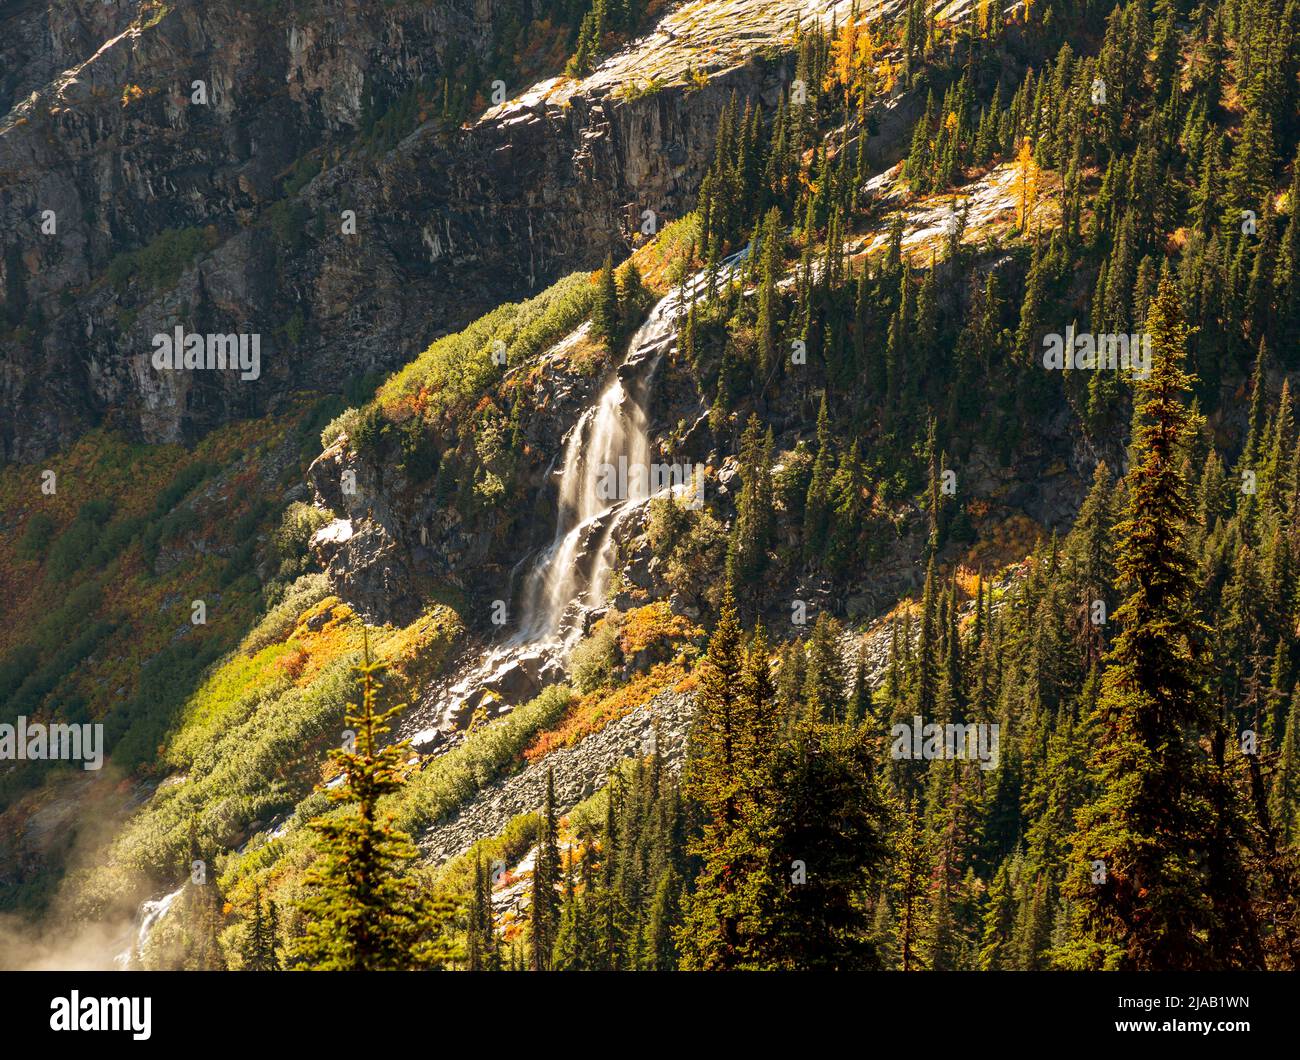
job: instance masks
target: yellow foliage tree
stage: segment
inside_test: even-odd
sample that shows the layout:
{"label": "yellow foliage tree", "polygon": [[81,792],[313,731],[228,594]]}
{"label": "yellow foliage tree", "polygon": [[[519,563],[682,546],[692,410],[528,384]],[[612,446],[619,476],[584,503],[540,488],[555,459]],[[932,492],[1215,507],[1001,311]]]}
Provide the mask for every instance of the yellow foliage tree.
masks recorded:
{"label": "yellow foliage tree", "polygon": [[881,86],[883,91],[887,93],[891,92],[897,83],[897,74],[894,65],[887,57],[882,64],[881,73],[882,82]]}
{"label": "yellow foliage tree", "polygon": [[856,94],[863,105],[870,92],[872,76],[878,49],[866,20],[858,20],[855,13],[848,18],[843,26],[837,30],[831,45],[831,60],[824,86],[827,90],[840,85],[851,98]]}
{"label": "yellow foliage tree", "polygon": [[831,52],[829,69],[823,87],[828,90],[838,85],[849,86],[852,82],[854,52],[856,47],[857,24],[850,15],[843,26],[836,30],[831,45]]}
{"label": "yellow foliage tree", "polygon": [[1038,185],[1039,167],[1035,161],[1028,137],[1024,137],[1015,162],[1017,198],[1017,226],[1021,231],[1025,230],[1036,203]]}

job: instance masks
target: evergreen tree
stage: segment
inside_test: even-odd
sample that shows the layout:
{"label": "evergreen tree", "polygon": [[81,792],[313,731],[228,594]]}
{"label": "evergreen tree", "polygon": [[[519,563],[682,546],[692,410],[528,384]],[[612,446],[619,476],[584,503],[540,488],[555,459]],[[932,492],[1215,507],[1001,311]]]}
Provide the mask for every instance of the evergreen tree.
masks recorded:
{"label": "evergreen tree", "polygon": [[765,433],[757,415],[752,414],[741,440],[740,464],[741,486],[732,541],[732,572],[739,583],[755,588],[764,567],[771,535],[772,501],[771,473],[773,440],[770,430]]}
{"label": "evergreen tree", "polygon": [[409,836],[394,827],[391,815],[381,817],[380,798],[399,789],[408,748],[404,741],[380,747],[380,739],[404,705],[377,712],[380,664],[371,660],[367,636],[363,661],[358,668],[362,683],[361,705],[350,704],[345,722],[355,734],[354,746],[330,751],[345,780],[328,792],[330,801],[340,805],[341,811],[309,822],[319,836],[318,857],[306,876],[306,895],[298,906],[306,929],[290,946],[296,966],[312,970],[395,970],[439,967],[456,955],[445,930],[452,911],[447,903],[424,896],[404,866],[417,855]]}
{"label": "evergreen tree", "polygon": [[559,918],[556,894],[556,887],[559,881],[560,866],[556,834],[555,798],[553,769],[548,768],[545,800],[539,819],[538,843],[532,878],[532,899],[530,915],[532,956],[532,968],[536,971],[547,970],[549,964]]}
{"label": "evergreen tree", "polygon": [[914,809],[907,813],[905,827],[894,836],[892,863],[892,905],[897,923],[895,948],[898,955],[898,967],[903,971],[919,970],[924,967],[922,952],[930,921],[928,886],[930,867],[929,843],[918,811]]}
{"label": "evergreen tree", "polygon": [[827,722],[842,720],[847,700],[848,683],[842,656],[840,641],[843,632],[839,623],[824,611],[817,619],[807,648],[804,687],[805,717]]}
{"label": "evergreen tree", "polygon": [[1187,336],[1173,284],[1163,281],[1148,318],[1153,350],[1151,375],[1138,383],[1138,424],[1125,518],[1115,529],[1123,542],[1116,565],[1127,594],[1114,616],[1120,631],[1109,654],[1093,725],[1101,737],[1090,762],[1099,779],[1100,798],[1079,813],[1079,828],[1072,841],[1074,870],[1066,886],[1076,915],[1071,941],[1060,959],[1065,965],[1095,968],[1172,969],[1204,967],[1210,915],[1204,873],[1207,840],[1212,830],[1203,756],[1195,741],[1210,725],[1201,697],[1195,655],[1204,627],[1194,611],[1195,567],[1187,545],[1192,511],[1181,468],[1188,421],[1185,397],[1192,381],[1183,368]]}
{"label": "evergreen tree", "polygon": [[275,904],[271,902],[268,911],[264,911],[260,885],[255,882],[252,915],[240,950],[244,969],[254,971],[280,971],[280,963],[276,953],[277,939],[277,930]]}
{"label": "evergreen tree", "polygon": [[678,950],[673,933],[673,927],[678,918],[680,910],[680,882],[674,868],[670,865],[660,879],[656,888],[647,929],[647,970],[666,971],[676,970],[678,966]]}
{"label": "evergreen tree", "polygon": [[697,806],[703,822],[698,835],[688,845],[688,851],[701,862],[676,940],[682,954],[681,967],[690,970],[721,970],[755,966],[764,934],[763,915],[771,885],[768,869],[771,803],[766,794],[765,767],[770,752],[771,702],[755,703],[751,654],[745,651],[734,602],[729,592],[699,671],[696,711],[684,781],[684,794]]}
{"label": "evergreen tree", "polygon": [[821,554],[826,542],[830,521],[830,490],[834,468],[829,419],[825,395],[823,394],[818,414],[817,425],[818,448],[805,503],[804,536],[804,552],[806,558],[811,559]]}
{"label": "evergreen tree", "polygon": [[468,971],[498,971],[501,966],[499,945],[493,915],[490,877],[481,855],[476,858],[473,896],[470,906],[466,950]]}
{"label": "evergreen tree", "polygon": [[811,714],[795,724],[775,750],[771,788],[776,798],[772,851],[774,890],[765,965],[781,968],[837,970],[878,967],[879,960],[869,923],[867,897],[878,887],[884,875],[887,852],[885,804],[876,784],[874,746],[865,732],[814,719]]}
{"label": "evergreen tree", "polygon": [[607,255],[598,276],[596,298],[592,313],[592,332],[597,338],[601,339],[612,349],[616,347],[620,339],[620,313],[618,288],[611,255]]}

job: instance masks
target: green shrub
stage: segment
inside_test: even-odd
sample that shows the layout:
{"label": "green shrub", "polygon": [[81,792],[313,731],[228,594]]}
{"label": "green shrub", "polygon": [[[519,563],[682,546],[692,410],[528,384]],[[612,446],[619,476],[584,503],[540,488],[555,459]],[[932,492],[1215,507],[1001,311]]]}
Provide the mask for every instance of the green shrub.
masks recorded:
{"label": "green shrub", "polygon": [[613,685],[620,663],[616,624],[607,617],[596,625],[591,634],[574,647],[570,660],[570,668],[574,685],[579,692],[585,694],[600,688]]}
{"label": "green shrub", "polygon": [[328,520],[324,514],[314,507],[301,502],[293,502],[285,509],[279,526],[273,534],[273,539],[280,562],[278,575],[283,578],[294,577],[305,569],[309,560],[309,544],[312,537]]}
{"label": "green shrub", "polygon": [[152,518],[157,519],[166,515],[183,499],[206,478],[218,472],[220,468],[216,464],[205,461],[197,461],[179,470],[169,484],[161,492],[155,502],[152,513]]}
{"label": "green shrub", "polygon": [[213,248],[219,240],[215,229],[192,228],[164,229],[145,246],[135,251],[119,253],[109,263],[107,277],[114,287],[121,289],[134,278],[150,288],[170,286],[192,263],[200,254]]}
{"label": "green shrub", "polygon": [[715,607],[720,600],[720,589],[716,572],[724,566],[727,547],[727,531],[708,509],[691,509],[675,498],[664,497],[652,500],[649,513],[648,540],[653,552],[663,565],[665,582],[675,591],[689,598],[702,599]]}
{"label": "green shrub", "polygon": [[296,161],[289,175],[282,184],[285,195],[291,197],[296,195],[321,172],[322,166],[320,159],[307,156],[303,156]]}
{"label": "green shrub", "polygon": [[377,457],[382,455],[388,431],[389,425],[379,406],[375,405],[362,412],[357,421],[354,447],[356,451]]}
{"label": "green shrub", "polygon": [[252,572],[255,560],[257,543],[255,538],[248,537],[235,547],[220,575],[218,581],[222,588],[228,587],[246,575]]}
{"label": "green shrub", "polygon": [[133,541],[146,525],[142,518],[128,518],[113,522],[103,531],[89,558],[88,567],[100,571]]}
{"label": "green shrub", "polygon": [[442,894],[468,895],[474,883],[477,863],[481,860],[487,867],[498,861],[506,865],[514,865],[536,844],[540,820],[539,813],[524,813],[516,816],[509,821],[498,836],[486,837],[477,841],[467,850],[439,868],[435,877],[435,885]]}
{"label": "green shrub", "polygon": [[432,761],[425,769],[418,773],[393,797],[397,827],[412,834],[417,834],[450,814],[496,777],[505,766],[517,758],[535,734],[558,721],[573,702],[569,687],[558,685],[546,688],[537,697],[493,723],[476,729],[458,746]]}
{"label": "green shrub", "polygon": [[484,392],[488,384],[500,377],[501,367],[491,360],[495,342],[505,345],[507,365],[518,364],[540,352],[574,330],[590,312],[595,292],[586,273],[573,273],[527,302],[506,304],[476,320],[462,331],[436,340],[421,355],[394,376],[380,389],[377,399],[382,405],[424,390],[430,398],[429,416],[434,417]]}
{"label": "green shrub", "polygon": [[310,214],[306,206],[300,202],[292,200],[281,200],[267,210],[266,216],[277,245],[290,251],[297,250],[301,244]]}
{"label": "green shrub", "polygon": [[60,646],[98,612],[102,601],[101,583],[94,579],[85,581],[60,597],[57,605],[38,622],[29,639],[43,656],[58,651]]}
{"label": "green shrub", "polygon": [[232,528],[232,537],[237,542],[242,542],[247,538],[254,537],[261,528],[263,523],[273,508],[272,504],[264,498],[259,498],[248,511],[237,520]]}
{"label": "green shrub", "polygon": [[69,630],[61,647],[42,665],[28,673],[11,696],[7,698],[6,708],[13,715],[34,714],[48,695],[85,659],[94,651],[103,640],[114,632],[115,624],[104,621],[96,621],[75,637]]}
{"label": "green shrub", "polygon": [[[170,510],[207,476],[218,469],[213,465],[201,463],[185,468],[161,495],[156,503],[149,523],[142,525],[141,542],[146,566],[154,567],[162,543],[182,538],[199,526],[199,516],[192,507]],[[266,498],[258,498],[247,512],[238,519],[230,530],[236,546],[221,577],[221,586],[228,586],[251,570],[256,551],[257,536],[273,506]]]}
{"label": "green shrub", "polygon": [[26,560],[42,560],[48,551],[55,527],[54,521],[46,513],[38,512],[29,519],[23,535],[18,545],[18,556]]}
{"label": "green shrub", "polygon": [[239,649],[243,653],[252,655],[268,645],[284,640],[295,628],[299,615],[331,594],[328,577],[322,572],[301,576],[287,588],[283,596],[261,620],[256,628],[246,636]]}
{"label": "green shrub", "polygon": [[361,414],[357,408],[347,408],[332,420],[328,424],[321,432],[320,439],[322,451],[330,448],[342,435],[346,434],[350,440],[355,440]]}
{"label": "green shrub", "polygon": [[397,465],[399,469],[413,484],[427,481],[438,469],[440,457],[433,434],[419,417],[412,417],[400,430],[400,447],[401,455]]}
{"label": "green shrub", "polygon": [[303,334],[305,330],[305,318],[300,307],[296,307],[293,313],[283,326],[282,330],[290,345],[295,348],[299,346]]}
{"label": "green shrub", "polygon": [[66,581],[87,562],[100,544],[102,527],[111,516],[112,506],[110,502],[101,500],[88,502],[82,506],[73,522],[61,533],[50,548],[46,560],[45,569],[47,579],[57,582]]}
{"label": "green shrub", "polygon": [[185,700],[198,684],[202,674],[221,654],[221,646],[214,637],[196,644],[193,639],[187,638],[167,645],[144,666],[136,695],[118,711],[110,715],[106,722],[105,741],[113,756],[114,764],[127,773],[156,762],[159,748],[178,717]]}
{"label": "green shrub", "polygon": [[7,700],[37,666],[40,655],[34,645],[26,643],[13,648],[0,662],[0,700]]}
{"label": "green shrub", "polygon": [[[168,755],[169,763],[187,770],[187,782],[159,793],[132,821],[117,843],[118,855],[158,876],[169,877],[187,853],[192,823],[202,848],[226,848],[253,822],[289,808],[311,791],[313,771],[309,767],[319,761],[322,745],[339,734],[346,702],[356,696],[355,651],[335,660],[306,688],[296,687],[283,678],[277,682],[253,682],[238,699],[204,724],[189,723]],[[191,667],[163,710],[137,720],[138,729],[124,738],[113,760],[131,762],[146,742],[160,742],[179,718],[181,701],[198,686],[199,671]]]}

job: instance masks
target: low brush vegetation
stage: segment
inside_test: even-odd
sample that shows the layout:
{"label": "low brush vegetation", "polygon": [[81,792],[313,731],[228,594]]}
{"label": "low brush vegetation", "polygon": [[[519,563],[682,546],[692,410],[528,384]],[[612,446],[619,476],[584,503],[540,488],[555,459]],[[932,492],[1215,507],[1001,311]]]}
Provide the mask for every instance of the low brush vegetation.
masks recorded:
{"label": "low brush vegetation", "polygon": [[[0,693],[10,718],[104,724],[105,750],[115,770],[161,777],[174,768],[190,768],[213,734],[203,727],[228,708],[241,718],[268,687],[279,689],[287,671],[264,656],[238,678],[204,675],[247,636],[268,604],[276,623],[297,618],[293,608],[316,600],[323,581],[298,575],[309,568],[303,522],[317,521],[278,499],[286,485],[268,472],[283,449],[298,450],[298,421],[310,415],[301,401],[298,411],[273,421],[246,421],[218,430],[194,447],[137,446],[107,432],[94,432],[41,468],[12,464],[0,468],[0,494],[15,531],[0,537],[0,585],[9,604],[0,615]],[[44,784],[52,793],[73,764],[29,763],[0,777],[0,792],[13,813]],[[43,873],[21,886],[22,902],[38,906],[48,900],[60,871],[54,858]],[[150,844],[140,861],[168,875],[175,868],[174,845],[164,854]],[[53,472],[53,492],[42,493],[42,470]],[[289,750],[267,733],[269,744],[273,757]],[[290,461],[292,475],[300,475],[304,465]]]}

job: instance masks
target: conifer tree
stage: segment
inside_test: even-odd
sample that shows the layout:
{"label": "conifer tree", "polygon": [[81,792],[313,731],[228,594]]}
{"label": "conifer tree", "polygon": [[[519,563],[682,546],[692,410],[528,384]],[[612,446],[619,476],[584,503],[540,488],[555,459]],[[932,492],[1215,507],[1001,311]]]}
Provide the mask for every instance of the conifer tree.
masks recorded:
{"label": "conifer tree", "polygon": [[874,721],[874,710],[873,693],[868,678],[864,653],[859,652],[854,668],[852,687],[845,710],[845,722],[851,726],[860,726]]}
{"label": "conifer tree", "polygon": [[548,768],[544,806],[540,814],[537,851],[533,869],[530,917],[532,957],[532,970],[539,971],[548,970],[559,918],[555,886],[559,883],[560,865],[556,834],[554,775],[552,768]]}
{"label": "conifer tree", "polygon": [[647,970],[666,971],[676,970],[678,966],[678,951],[673,932],[673,927],[679,915],[680,907],[680,882],[675,869],[670,865],[660,879],[656,887],[647,930]]}
{"label": "conifer tree", "polygon": [[758,250],[760,269],[758,315],[756,327],[758,340],[757,361],[755,365],[755,384],[761,393],[781,361],[777,347],[776,320],[778,297],[776,286],[782,266],[782,241],[780,211],[773,206],[764,217]]}
{"label": "conifer tree", "polygon": [[607,0],[593,0],[593,7],[584,17],[580,26],[576,51],[570,59],[566,68],[566,74],[571,77],[582,77],[591,73],[595,65],[595,60],[599,52],[601,39],[606,31],[606,12]]}
{"label": "conifer tree", "polygon": [[1300,687],[1296,688],[1286,717],[1280,748],[1269,795],[1269,808],[1273,826],[1277,829],[1281,842],[1287,845],[1295,845],[1300,838]]}
{"label": "conifer tree", "polygon": [[847,681],[840,643],[843,628],[829,613],[824,612],[818,616],[807,649],[804,687],[805,717],[828,722],[842,720],[847,699]]}
{"label": "conifer tree", "polygon": [[914,808],[908,812],[902,830],[895,835],[892,853],[891,901],[897,923],[895,948],[898,955],[898,967],[903,971],[914,971],[924,967],[922,952],[930,921],[928,883],[931,865],[929,843],[918,811]]}
{"label": "conifer tree", "polygon": [[493,919],[491,878],[480,854],[476,859],[473,897],[470,905],[466,947],[467,967],[469,971],[500,971],[500,949]]}
{"label": "conifer tree", "polygon": [[1181,467],[1189,415],[1184,401],[1192,381],[1183,368],[1188,333],[1173,285],[1165,281],[1149,313],[1153,364],[1150,376],[1137,384],[1138,422],[1125,518],[1115,529],[1122,541],[1116,567],[1127,594],[1114,616],[1120,631],[1109,654],[1093,723],[1100,737],[1091,761],[1099,781],[1100,797],[1080,812],[1072,843],[1074,866],[1066,887],[1076,916],[1071,940],[1059,959],[1068,966],[1087,968],[1180,969],[1204,966],[1209,915],[1204,868],[1211,823],[1203,755],[1195,741],[1210,725],[1200,692],[1195,655],[1204,627],[1194,611],[1195,567],[1187,545],[1192,511]]}
{"label": "conifer tree", "polygon": [[741,486],[732,543],[733,573],[737,581],[747,586],[753,586],[763,570],[771,532],[772,487],[771,476],[773,437],[771,431],[764,431],[756,413],[752,414],[741,440],[740,464]]}
{"label": "conifer tree", "polygon": [[592,330],[594,335],[603,340],[612,349],[617,346],[620,336],[620,313],[618,288],[611,255],[607,255],[598,276],[596,299],[592,314]]}
{"label": "conifer tree", "polygon": [[280,963],[276,953],[277,931],[275,904],[271,902],[268,910],[264,911],[260,885],[255,882],[254,887],[252,916],[244,938],[241,955],[244,969],[254,971],[276,971],[280,969]]}
{"label": "conifer tree", "polygon": [[[590,889],[582,897],[576,893],[574,876],[573,851],[571,846],[566,854],[565,869],[565,895],[552,960],[552,969],[564,971],[579,971],[593,969],[596,963],[593,956],[593,940],[588,921]],[[584,863],[588,860],[584,854]]]}
{"label": "conifer tree", "polygon": [[764,945],[765,965],[779,968],[840,970],[878,967],[879,959],[867,914],[867,898],[883,881],[887,853],[886,830],[887,814],[874,772],[875,760],[871,741],[864,731],[819,720],[807,713],[777,745],[772,766],[773,817],[772,866],[774,885],[769,934]]}
{"label": "conifer tree", "polygon": [[1010,966],[1010,943],[1015,925],[1015,899],[1008,859],[1000,864],[989,886],[987,903],[983,921],[983,932],[978,958],[978,966],[983,970],[1001,970]]}
{"label": "conifer tree", "polygon": [[805,503],[804,542],[805,557],[810,559],[820,554],[825,544],[829,528],[830,490],[834,468],[828,412],[825,394],[823,394],[818,414],[817,425],[818,447]]}
{"label": "conifer tree", "polygon": [[306,895],[298,907],[306,926],[302,936],[294,940],[291,950],[296,966],[311,970],[403,970],[439,967],[456,955],[445,930],[452,912],[448,903],[427,898],[404,866],[417,855],[410,837],[394,827],[392,817],[380,808],[380,798],[399,789],[408,746],[403,742],[381,746],[380,740],[405,704],[378,711],[380,663],[372,661],[367,635],[362,663],[358,667],[362,683],[362,703],[349,705],[345,722],[355,734],[355,744],[348,749],[334,749],[329,753],[340,769],[345,782],[329,790],[329,797],[341,810],[310,822],[318,837],[318,858],[306,875]]}
{"label": "conifer tree", "polygon": [[683,786],[685,795],[697,806],[703,821],[698,835],[688,843],[688,851],[701,862],[677,937],[683,968],[691,970],[723,970],[754,966],[763,934],[762,918],[771,884],[767,869],[770,802],[765,795],[765,768],[771,744],[763,735],[770,730],[770,704],[754,702],[754,680],[746,677],[747,657],[733,599],[729,591],[700,667],[695,718]]}

